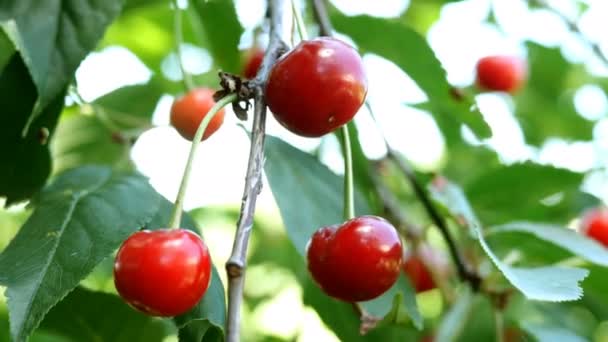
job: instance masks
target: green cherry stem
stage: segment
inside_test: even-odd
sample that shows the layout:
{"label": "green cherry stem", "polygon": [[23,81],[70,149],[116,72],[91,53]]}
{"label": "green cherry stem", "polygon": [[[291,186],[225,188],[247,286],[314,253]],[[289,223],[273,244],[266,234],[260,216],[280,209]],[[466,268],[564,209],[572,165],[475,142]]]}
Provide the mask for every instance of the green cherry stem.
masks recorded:
{"label": "green cherry stem", "polygon": [[191,75],[187,72],[183,63],[183,56],[181,47],[183,42],[182,21],[182,11],[178,4],[178,0],[173,0],[174,10],[174,33],[176,53],[177,58],[179,67],[182,74],[182,77],[186,91],[194,89],[194,83]]}
{"label": "green cherry stem", "polygon": [[237,94],[230,94],[218,101],[209,111],[203,119],[198,128],[192,141],[191,147],[182,178],[178,193],[169,225],[170,228],[177,228],[180,226],[184,199],[190,176],[192,165],[197,148],[209,123],[213,118],[223,107],[237,99]]}
{"label": "green cherry stem", "polygon": [[308,35],[301,15],[299,10],[298,10],[294,0],[291,0],[292,10],[292,11],[301,40],[308,40]]}
{"label": "green cherry stem", "polygon": [[344,219],[349,220],[355,216],[354,201],[353,169],[352,162],[352,155],[350,137],[348,128],[348,124],[342,125],[342,149],[344,161]]}

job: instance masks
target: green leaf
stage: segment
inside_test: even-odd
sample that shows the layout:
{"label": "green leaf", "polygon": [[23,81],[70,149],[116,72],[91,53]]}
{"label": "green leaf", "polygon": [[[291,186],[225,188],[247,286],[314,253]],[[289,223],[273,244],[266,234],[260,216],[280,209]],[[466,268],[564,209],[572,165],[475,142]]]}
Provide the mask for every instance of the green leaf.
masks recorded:
{"label": "green leaf", "polygon": [[218,0],[195,0],[190,3],[194,8],[199,16],[201,25],[204,30],[209,49],[216,63],[224,71],[239,74],[241,71],[241,56],[238,47],[241,35],[244,31],[239,21],[232,1]]}
{"label": "green leaf", "polygon": [[[216,268],[212,264],[212,274],[210,284],[208,289],[204,296],[195,307],[188,312],[173,319],[175,324],[179,330],[180,341],[201,341],[197,338],[204,335],[212,330],[216,330],[222,338],[226,313],[224,288]],[[145,228],[153,230],[166,227],[170,219],[173,208],[173,204],[166,199],[162,198],[158,209],[155,216],[146,224]],[[191,230],[197,233],[201,233],[190,215],[183,215],[180,227]]]}
{"label": "green leaf", "polygon": [[49,331],[67,337],[74,341],[150,342],[163,341],[166,336],[171,333],[171,327],[162,320],[142,314],[126,305],[118,296],[104,293],[89,291],[78,287],[50,310],[40,325],[40,330]]}
{"label": "green leaf", "polygon": [[588,340],[580,336],[579,336],[571,331],[557,326],[547,326],[538,324],[528,323],[523,323],[522,328],[535,337],[538,342],[552,342],[556,341],[563,342],[585,342]]}
{"label": "green leaf", "polygon": [[93,109],[101,111],[121,127],[126,128],[139,128],[150,124],[150,119],[161,97],[166,90],[163,83],[160,79],[153,77],[150,81],[145,84],[126,86],[115,90],[95,100],[93,104]]}
{"label": "green leaf", "polygon": [[456,101],[450,94],[451,85],[447,82],[445,71],[424,37],[403,23],[364,15],[347,17],[334,10],[331,15],[331,20],[337,30],[350,36],[355,41],[362,53],[369,52],[377,54],[393,62],[409,75],[428,96],[432,106],[441,115],[435,115],[438,122],[453,121],[466,124],[482,139],[491,136],[491,130],[479,111],[470,109],[472,104],[468,101]]}
{"label": "green leaf", "polygon": [[598,204],[598,200],[589,195],[582,193],[579,189],[584,175],[563,169],[527,162],[489,169],[474,180],[468,183],[465,188],[467,195],[483,223],[490,224],[502,223],[516,219],[539,221],[546,221],[554,223],[564,223],[576,216],[584,209]]}
{"label": "green leaf", "polygon": [[0,196],[5,196],[7,205],[26,199],[38,191],[44,184],[51,171],[51,162],[47,142],[53,132],[64,101],[63,92],[31,123],[28,133],[23,137],[22,133],[36,101],[36,91],[25,66],[19,54],[14,54],[0,75],[0,107],[4,111],[0,118],[0,155],[3,165],[0,169]]}
{"label": "green leaf", "polygon": [[20,0],[21,5],[27,8],[9,21],[2,23],[2,27],[23,57],[38,92],[39,97],[32,116],[28,122],[33,122],[43,108],[47,107],[57,96],[61,94],[70,82],[76,69],[82,60],[95,46],[104,33],[106,27],[120,11],[123,0],[91,0],[73,1],[51,0],[47,1],[25,0]]}
{"label": "green leaf", "polygon": [[114,251],[127,236],[141,227],[150,220],[158,208],[160,198],[143,176],[136,174],[113,173],[111,169],[103,167],[82,167],[62,174],[42,192],[36,203],[36,209],[0,256],[0,283],[7,287],[6,293],[10,315],[11,334],[14,340],[22,341],[36,328],[48,310],[67,294],[101,261]]}
{"label": "green leaf", "polygon": [[[278,204],[282,219],[290,239],[302,257],[306,255],[306,245],[311,235],[319,228],[343,222],[343,178],[334,174],[330,170],[311,155],[297,149],[277,138],[267,135],[266,146],[266,162],[264,166],[269,180],[271,190]],[[362,196],[357,192],[355,199],[356,215],[370,214],[369,210]],[[298,192],[293,191],[294,186],[298,188]]]}
{"label": "green leaf", "polygon": [[15,49],[12,43],[8,38],[4,32],[0,29],[0,73],[6,65],[8,63],[15,52]]}
{"label": "green leaf", "polygon": [[[480,225],[474,221],[468,222],[468,217],[460,216],[469,227],[476,236],[482,248],[495,265],[511,284],[521,291],[528,299],[560,302],[580,299],[582,292],[579,283],[590,273],[586,270],[579,268],[555,266],[528,268],[513,267],[502,262],[493,252],[485,241]],[[435,184],[431,189],[434,193],[434,198],[445,199],[440,204],[444,205],[457,218],[459,209],[465,207],[470,207],[463,196],[455,197],[446,195],[446,193],[463,193],[458,186],[444,179],[439,185]],[[455,203],[450,202],[454,197],[459,201]]]}
{"label": "green leaf", "polygon": [[461,334],[467,322],[471,317],[475,297],[467,286],[459,294],[456,301],[442,319],[437,331],[436,340],[439,341],[456,341]]}
{"label": "green leaf", "polygon": [[540,239],[546,240],[567,250],[593,263],[604,266],[608,266],[608,249],[594,240],[586,237],[578,233],[573,230],[562,227],[543,224],[538,224],[527,222],[513,222],[491,228],[489,234],[494,234],[508,232],[518,232],[531,234]]}
{"label": "green leaf", "polygon": [[50,145],[54,163],[53,170],[55,174],[60,173],[66,170],[87,164],[93,164],[106,165],[114,167],[119,167],[122,165],[129,165],[129,158],[130,146],[129,142],[116,140],[113,134],[118,132],[112,132],[97,116],[75,114],[62,118],[57,127],[55,137]]}
{"label": "green leaf", "polygon": [[542,144],[548,137],[557,137],[574,140],[590,140],[592,136],[593,122],[586,120],[577,113],[573,101],[575,88],[568,83],[569,77],[576,69],[563,57],[559,48],[549,48],[533,43],[528,43],[530,76],[527,85],[516,98],[516,116],[520,122],[527,142],[537,145]]}
{"label": "green leaf", "polygon": [[395,284],[388,290],[379,297],[371,301],[363,302],[361,304],[369,313],[377,317],[383,317],[382,321],[378,326],[393,324],[405,324],[411,320],[415,327],[420,331],[423,326],[423,320],[418,308],[416,300],[416,293],[407,277],[401,274]]}

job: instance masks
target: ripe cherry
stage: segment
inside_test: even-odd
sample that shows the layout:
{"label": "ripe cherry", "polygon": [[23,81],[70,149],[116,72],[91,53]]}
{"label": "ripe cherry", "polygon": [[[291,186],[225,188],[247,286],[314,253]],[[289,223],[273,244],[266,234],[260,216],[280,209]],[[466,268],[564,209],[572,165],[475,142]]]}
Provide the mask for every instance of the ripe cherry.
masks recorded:
{"label": "ripe cherry", "polygon": [[307,137],[318,137],[331,132],[351,120],[357,112],[363,103],[367,92],[367,81],[360,56],[352,47],[341,41],[331,38],[323,37],[312,40],[302,42],[278,61],[271,70],[266,88],[266,101],[275,118],[285,127],[293,133]]}
{"label": "ripe cherry", "polygon": [[581,221],[580,230],[582,233],[594,239],[608,248],[608,208],[596,208],[587,212],[583,217]]}
{"label": "ripe cherry", "polygon": [[436,288],[436,285],[431,273],[427,267],[424,263],[418,256],[414,254],[409,254],[405,259],[403,263],[403,269],[406,274],[410,280],[416,292],[418,293],[430,290]]}
{"label": "ripe cherry", "polygon": [[360,216],[347,221],[342,224],[321,228],[312,235],[307,247],[307,258],[309,271],[315,281],[327,295],[348,302],[366,301],[379,296],[391,287],[396,281],[399,275],[402,258],[402,246],[400,238],[395,229],[388,221],[376,216]]}
{"label": "ripe cherry", "polygon": [[477,85],[482,88],[493,91],[502,91],[512,93],[519,89],[525,80],[527,71],[526,63],[521,58],[513,56],[487,56],[479,60],[476,67],[477,71]]}
{"label": "ripe cherry", "polygon": [[246,58],[245,66],[243,71],[243,75],[248,79],[252,79],[256,76],[259,69],[261,65],[264,55],[264,51],[260,48],[254,47],[247,53]]}
{"label": "ripe cherry", "polygon": [[403,268],[411,283],[417,293],[427,291],[437,287],[434,277],[446,278],[450,271],[448,258],[439,250],[437,250],[425,243],[420,243],[416,249],[407,251],[404,257]]}
{"label": "ripe cherry", "polygon": [[117,291],[126,302],[135,308],[147,314],[155,316],[175,316],[186,312],[195,306],[207,290],[211,276],[211,262],[207,247],[197,234],[184,229],[161,229],[152,231],[145,230],[136,232],[123,242],[115,258],[114,271],[114,280]]}
{"label": "ripe cherry", "polygon": [[[197,130],[200,124],[207,113],[215,104],[213,97],[214,90],[206,88],[200,88],[189,91],[184,97],[175,100],[171,108],[170,122],[174,126],[181,136],[188,140],[192,141]],[[206,139],[219,129],[223,122],[225,112],[222,108],[213,118],[209,123],[205,131],[201,140]]]}

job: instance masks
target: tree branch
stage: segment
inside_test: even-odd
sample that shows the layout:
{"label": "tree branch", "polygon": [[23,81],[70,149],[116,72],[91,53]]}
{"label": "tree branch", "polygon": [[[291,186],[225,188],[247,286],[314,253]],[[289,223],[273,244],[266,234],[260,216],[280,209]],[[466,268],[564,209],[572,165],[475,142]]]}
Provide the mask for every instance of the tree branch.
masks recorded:
{"label": "tree branch", "polygon": [[272,66],[280,55],[286,51],[286,46],[281,37],[283,26],[284,16],[283,12],[284,0],[271,0],[269,4],[270,22],[270,43],[256,77],[248,85],[253,94],[254,102],[254,115],[248,164],[239,218],[237,225],[233,247],[231,255],[225,265],[228,277],[228,310],[226,324],[226,342],[240,342],[240,310],[242,302],[245,274],[247,249],[250,235],[253,224],[253,219],[257,197],[262,188],[262,172],[264,160],[265,127],[266,115],[266,104],[264,98],[264,87]]}
{"label": "tree branch", "polygon": [[476,292],[479,288],[481,279],[467,264],[465,260],[459,252],[455,242],[449,231],[446,222],[435,207],[423,186],[418,180],[414,172],[406,161],[398,156],[394,150],[387,144],[388,156],[398,167],[404,174],[408,180],[422,204],[432,220],[438,228],[447,244],[449,250],[457,269],[458,274],[462,281],[467,281]]}

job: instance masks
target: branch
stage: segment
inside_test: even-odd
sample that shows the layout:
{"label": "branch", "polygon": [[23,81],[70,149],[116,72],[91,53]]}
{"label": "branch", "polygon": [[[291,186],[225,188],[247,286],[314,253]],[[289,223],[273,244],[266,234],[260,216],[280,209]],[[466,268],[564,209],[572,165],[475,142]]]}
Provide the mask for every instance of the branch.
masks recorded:
{"label": "branch", "polygon": [[226,342],[240,342],[240,310],[242,302],[247,249],[250,235],[253,224],[253,219],[257,197],[262,188],[262,173],[264,158],[265,124],[266,118],[266,104],[264,98],[264,87],[272,66],[280,55],[286,50],[286,46],[281,39],[281,33],[283,29],[283,16],[284,0],[271,0],[269,4],[270,22],[270,42],[257,76],[247,85],[253,93],[254,103],[254,115],[251,139],[251,144],[242,202],[232,251],[230,257],[225,265],[228,277],[228,310],[226,324]]}
{"label": "branch", "polygon": [[333,29],[329,17],[325,4],[325,0],[312,0],[312,5],[314,13],[315,19],[319,25],[320,31],[321,36],[333,36]]}
{"label": "branch", "polygon": [[536,4],[546,9],[560,17],[566,24],[571,31],[577,34],[584,43],[589,46],[595,55],[608,67],[608,58],[602,51],[598,44],[595,43],[583,34],[580,28],[576,22],[565,15],[551,6],[544,0],[529,0],[529,3]]}
{"label": "branch", "polygon": [[465,260],[458,251],[456,244],[450,232],[444,219],[433,204],[426,191],[422,185],[418,180],[414,172],[408,164],[387,144],[388,156],[398,167],[404,174],[410,183],[419,199],[432,220],[439,229],[448,246],[448,248],[456,266],[459,277],[464,281],[469,282],[471,286],[475,291],[479,289],[481,278],[466,264]]}

